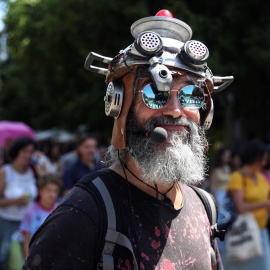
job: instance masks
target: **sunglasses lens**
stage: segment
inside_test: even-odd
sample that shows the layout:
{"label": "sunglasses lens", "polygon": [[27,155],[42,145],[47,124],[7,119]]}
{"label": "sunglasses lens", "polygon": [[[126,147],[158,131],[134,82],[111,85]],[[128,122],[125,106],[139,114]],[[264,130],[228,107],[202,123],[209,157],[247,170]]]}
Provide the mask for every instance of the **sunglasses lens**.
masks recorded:
{"label": "sunglasses lens", "polygon": [[169,98],[169,92],[165,91],[159,91],[151,84],[147,84],[149,85],[146,85],[143,91],[143,99],[146,105],[150,108],[154,109],[158,109],[166,105],[167,102]]}
{"label": "sunglasses lens", "polygon": [[179,94],[179,99],[180,103],[184,109],[190,110],[194,110],[199,109],[202,107],[204,100],[204,93],[202,89],[197,86],[191,85],[190,85],[181,89],[180,93]]}

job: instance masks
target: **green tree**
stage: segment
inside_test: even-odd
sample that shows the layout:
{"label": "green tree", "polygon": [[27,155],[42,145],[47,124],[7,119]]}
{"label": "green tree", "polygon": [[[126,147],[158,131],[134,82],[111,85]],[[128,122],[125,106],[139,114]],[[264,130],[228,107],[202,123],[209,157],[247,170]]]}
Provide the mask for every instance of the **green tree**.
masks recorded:
{"label": "green tree", "polygon": [[268,84],[266,79],[270,68],[269,64],[270,56],[269,45],[270,23],[267,12],[270,3],[266,3],[263,8],[253,0],[241,1],[199,0],[163,1],[139,0],[135,2],[99,0],[67,0],[63,1],[53,0],[23,0],[7,1],[9,8],[5,19],[9,56],[6,62],[1,63],[0,98],[0,118],[26,122],[35,129],[44,129],[56,126],[74,130],[79,124],[89,124],[92,130],[97,130],[106,136],[110,135],[113,120],[104,115],[103,97],[106,89],[103,76],[85,71],[83,65],[87,54],[92,51],[112,57],[132,42],[133,38],[128,30],[132,23],[142,17],[155,15],[157,11],[163,8],[171,10],[175,17],[187,22],[193,29],[193,39],[200,40],[206,44],[210,51],[209,65],[215,75],[235,75],[235,81],[230,88],[217,96],[213,95],[215,103],[215,115],[210,138],[213,134],[222,140],[231,136],[230,131],[225,137],[224,124],[238,120],[250,136],[259,136],[266,141],[270,125]]}
{"label": "green tree", "polygon": [[101,54],[112,56],[117,54],[120,48],[123,48],[132,42],[132,38],[125,27],[121,27],[118,25],[129,25],[139,17],[147,15],[141,11],[146,10],[143,1],[138,1],[135,5],[124,7],[124,1],[119,1],[115,3],[108,1],[67,0],[63,1],[51,0],[18,0],[9,2],[9,9],[5,19],[9,57],[1,66],[0,113],[2,119],[19,120],[26,122],[36,129],[43,129],[57,126],[73,130],[80,124],[88,123],[93,128],[105,133],[111,128],[112,120],[104,116],[103,98],[106,88],[104,83],[105,77],[87,72],[83,67],[85,59],[90,50],[97,51]]}
{"label": "green tree", "polygon": [[[193,22],[193,29],[197,37],[206,42],[210,50],[210,54],[209,65],[215,74],[220,75],[233,75],[235,80],[228,90],[214,97],[215,103],[217,107],[214,120],[214,127],[219,129],[223,127],[225,115],[226,113],[233,123],[237,121],[241,124],[248,138],[257,137],[269,142],[270,109],[270,92],[268,89],[267,75],[270,71],[270,52],[269,48],[270,42],[269,36],[270,32],[270,24],[269,15],[270,3],[268,2],[261,5],[257,2],[253,0],[241,1],[235,1],[231,0],[227,1],[216,0],[216,1],[207,0],[203,2],[196,0],[187,2],[188,7],[195,13],[196,18]],[[230,105],[231,111],[227,110]],[[242,141],[246,138],[241,138]]]}

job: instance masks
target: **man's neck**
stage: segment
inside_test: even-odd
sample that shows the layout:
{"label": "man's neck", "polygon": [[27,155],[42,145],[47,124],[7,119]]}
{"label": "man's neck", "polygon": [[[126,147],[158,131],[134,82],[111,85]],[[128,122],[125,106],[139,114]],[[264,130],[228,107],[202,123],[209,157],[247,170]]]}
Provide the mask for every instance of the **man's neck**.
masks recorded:
{"label": "man's neck", "polygon": [[[134,162],[130,156],[128,156],[125,163],[129,169],[132,173],[131,173],[120,165],[113,164],[110,168],[110,169],[114,170],[116,173],[120,174],[123,178],[127,178],[128,181],[143,191],[150,195],[154,197],[156,197],[156,193],[154,181],[152,182],[147,181],[142,177],[140,169],[136,166],[135,166]],[[173,203],[175,208],[177,209],[181,207],[183,199],[182,192],[178,184],[175,184],[174,186],[166,195]],[[165,199],[164,198],[160,193],[165,194],[171,187],[172,185],[161,185],[157,180],[157,187],[159,192],[157,197],[161,200]],[[135,177],[137,177],[142,181],[140,181]],[[150,185],[151,187],[147,186]]]}

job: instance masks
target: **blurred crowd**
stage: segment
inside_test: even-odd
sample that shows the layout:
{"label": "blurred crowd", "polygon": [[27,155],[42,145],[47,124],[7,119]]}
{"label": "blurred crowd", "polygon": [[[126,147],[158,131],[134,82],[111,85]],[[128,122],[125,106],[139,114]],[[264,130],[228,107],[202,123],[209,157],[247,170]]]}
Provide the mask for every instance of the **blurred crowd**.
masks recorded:
{"label": "blurred crowd", "polygon": [[106,150],[106,146],[98,147],[98,138],[94,135],[86,134],[73,141],[66,143],[60,143],[48,140],[37,142],[28,137],[20,137],[10,142],[0,152],[0,270],[14,270],[21,269],[24,260],[28,253],[28,246],[31,238],[52,211],[56,208],[58,203],[61,199],[72,187],[76,182],[87,174],[98,170],[102,168]]}
{"label": "blurred crowd", "polygon": [[[209,175],[209,190],[215,198],[218,206],[219,212],[225,212],[225,199],[231,198],[235,206],[237,214],[248,213],[252,213],[254,216],[260,231],[260,242],[262,243],[263,255],[241,261],[233,261],[229,260],[227,255],[228,251],[228,247],[226,244],[226,236],[225,243],[218,241],[219,248],[223,264],[225,270],[240,270],[269,269],[270,265],[269,231],[270,202],[269,198],[270,192],[270,151],[265,145],[258,141],[254,140],[244,146],[239,153],[232,152],[231,149],[224,147],[218,149],[212,163]],[[238,247],[241,248],[240,242]]]}
{"label": "blurred crowd", "polygon": [[[107,146],[98,146],[98,139],[93,135],[86,134],[75,141],[64,143],[58,143],[50,140],[37,142],[27,137],[20,137],[14,140],[6,147],[0,151],[0,270],[14,270],[21,269],[23,261],[28,253],[28,248],[31,238],[48,216],[57,206],[62,197],[83,177],[89,173],[99,170],[103,167]],[[221,147],[215,151],[215,155],[210,164],[208,183],[205,187],[215,198],[219,208],[222,209],[224,200],[228,192],[232,193],[238,213],[249,211],[253,212],[261,230],[265,231],[268,225],[270,205],[269,197],[270,183],[270,153],[266,146],[257,141],[253,141],[248,144],[238,153],[226,147]],[[224,243],[218,242],[225,270],[236,269],[248,269],[244,262],[238,263],[236,266],[226,261],[226,251]],[[265,244],[269,251],[269,242],[267,234],[267,240]],[[245,187],[241,184],[246,177]],[[267,196],[262,196],[263,189]],[[255,262],[260,265],[260,261]]]}

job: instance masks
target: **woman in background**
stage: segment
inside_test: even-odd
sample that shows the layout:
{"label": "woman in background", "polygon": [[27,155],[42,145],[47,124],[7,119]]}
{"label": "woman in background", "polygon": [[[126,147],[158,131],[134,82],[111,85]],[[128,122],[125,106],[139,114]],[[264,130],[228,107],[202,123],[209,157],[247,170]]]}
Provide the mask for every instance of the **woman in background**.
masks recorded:
{"label": "woman in background", "polygon": [[218,205],[218,207],[222,207],[222,203],[226,194],[228,186],[229,179],[231,174],[231,169],[229,165],[231,160],[231,153],[230,149],[223,147],[224,148],[219,148],[215,157],[214,165],[210,172],[210,190],[211,194],[215,197]]}
{"label": "woman in background", "polygon": [[242,213],[251,212],[254,216],[260,229],[261,241],[262,241],[263,255],[245,261],[231,262],[227,261],[226,256],[226,248],[222,254],[224,268],[226,270],[252,270],[256,269],[265,270],[270,270],[270,257],[269,236],[266,228],[267,222],[268,212],[270,208],[269,194],[270,188],[264,176],[260,172],[266,161],[267,154],[266,153],[266,147],[262,144],[256,141],[252,141],[245,146],[240,153],[242,164],[241,169],[232,173],[229,182],[228,189],[234,200],[238,214]]}
{"label": "woman in background", "polygon": [[36,151],[33,156],[33,160],[35,164],[37,169],[38,175],[39,176],[45,175],[49,173],[55,174],[59,174],[61,173],[60,160],[59,155],[60,157],[60,148],[58,143],[53,142],[49,142],[47,146],[48,147],[45,147],[44,153],[39,151]]}
{"label": "woman in background", "polygon": [[[265,163],[261,171],[262,175],[263,174],[267,181],[270,187],[270,151],[268,148],[267,154],[267,158]],[[267,226],[269,237],[270,235],[270,210],[268,213],[268,219]],[[269,195],[269,200],[270,198],[270,193]]]}
{"label": "woman in background", "polygon": [[231,156],[231,163],[230,161],[231,171],[233,172],[240,169],[241,167],[241,160],[240,156],[238,152],[233,152]]}
{"label": "woman in background", "polygon": [[27,137],[21,137],[15,140],[14,140],[9,149],[9,155],[11,159],[10,163],[4,165],[0,170],[0,270],[6,269],[5,263],[8,254],[11,241],[11,235],[17,230],[24,215],[28,204],[34,201],[37,195],[37,191],[36,182],[33,171],[29,165],[35,148],[35,144],[33,140]]}
{"label": "woman in background", "polygon": [[[224,147],[220,148],[219,148],[216,154],[214,162],[214,165],[210,172],[210,190],[211,194],[215,197],[219,210],[223,207],[223,202],[227,192],[228,184],[231,173],[231,169],[229,165],[231,160],[231,152],[229,148]],[[220,252],[222,252],[223,246],[223,242],[221,242],[218,238],[217,241]]]}

